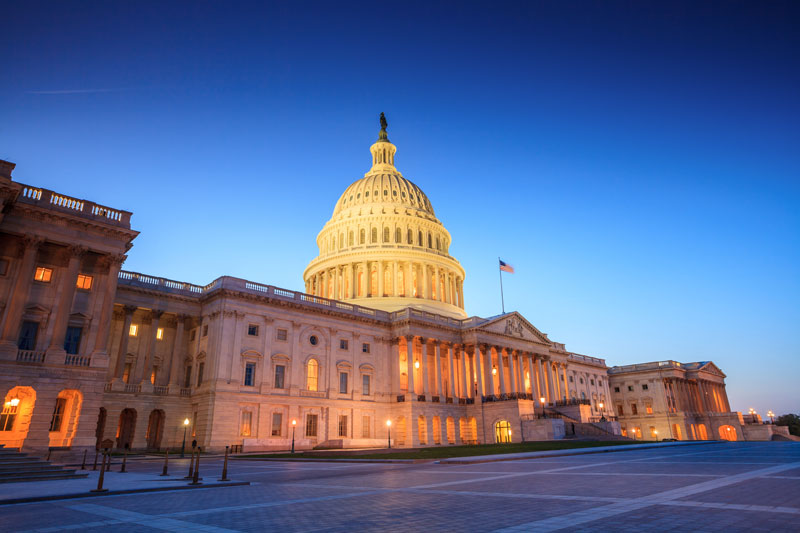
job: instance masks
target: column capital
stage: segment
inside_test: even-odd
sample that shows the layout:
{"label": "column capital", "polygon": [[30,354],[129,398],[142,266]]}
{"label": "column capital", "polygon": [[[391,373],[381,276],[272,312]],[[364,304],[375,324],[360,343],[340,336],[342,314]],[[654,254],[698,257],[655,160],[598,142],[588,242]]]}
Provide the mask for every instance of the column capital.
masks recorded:
{"label": "column capital", "polygon": [[22,238],[20,242],[20,256],[26,250],[31,249],[35,251],[45,240],[41,237],[36,235],[30,234],[25,234]]}
{"label": "column capital", "polygon": [[166,311],[159,309],[155,309],[151,310],[150,315],[151,320],[159,320],[164,313]]}
{"label": "column capital", "polygon": [[89,251],[88,247],[80,245],[68,245],[65,250],[70,258],[75,257],[81,259]]}
{"label": "column capital", "polygon": [[415,336],[413,335],[406,335],[404,336],[408,343],[413,343]]}
{"label": "column capital", "polygon": [[439,346],[442,348],[448,348],[451,346],[455,346],[455,344],[449,341],[439,341]]}
{"label": "column capital", "polygon": [[425,337],[420,337],[420,342],[422,345],[426,345],[428,343],[429,339]]}
{"label": "column capital", "polygon": [[130,315],[138,309],[138,307],[137,306],[129,305],[125,305],[123,308],[126,315]]}

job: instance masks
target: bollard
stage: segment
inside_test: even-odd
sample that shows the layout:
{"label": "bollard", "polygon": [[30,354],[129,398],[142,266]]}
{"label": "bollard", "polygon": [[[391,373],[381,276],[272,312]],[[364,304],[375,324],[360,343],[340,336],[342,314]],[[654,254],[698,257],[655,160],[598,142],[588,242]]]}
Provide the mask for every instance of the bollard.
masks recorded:
{"label": "bollard", "polygon": [[[104,451],[102,460],[100,473],[98,479],[98,483],[97,488],[90,491],[91,492],[105,492],[109,490],[104,488],[103,489],[104,474],[106,470],[105,468],[106,460],[106,454]],[[109,457],[110,459],[110,454]]]}
{"label": "bollard", "polygon": [[188,475],[183,479],[190,479],[190,481],[193,477],[193,471],[195,452],[195,448],[193,448],[191,454],[190,459],[189,470]]}
{"label": "bollard", "polygon": [[107,448],[105,453],[108,457],[107,465],[106,467],[106,471],[111,471],[111,462],[112,458],[110,450],[110,448]]}
{"label": "bollard", "polygon": [[97,469],[97,463],[99,451],[100,450],[96,448],[96,452],[94,460],[93,471],[96,471]]}
{"label": "bollard", "polygon": [[166,451],[165,456],[165,460],[161,476],[168,476],[168,464],[169,448],[167,448]]}
{"label": "bollard", "polygon": [[195,467],[193,479],[191,483],[188,485],[197,485],[202,484],[199,480],[199,467],[200,452],[200,448],[198,446],[197,457],[195,463]]}
{"label": "bollard", "polygon": [[84,452],[83,459],[81,467],[81,470],[85,470],[86,468],[86,458],[88,450],[85,449]]}
{"label": "bollard", "polygon": [[46,457],[46,461],[48,461],[49,463],[51,456],[51,451],[53,450],[48,449],[48,453]]}
{"label": "bollard", "polygon": [[217,481],[230,481],[227,477],[228,455],[229,446],[226,446],[223,466],[222,475],[220,479]]}
{"label": "bollard", "polygon": [[127,443],[125,446],[122,465],[120,471],[122,473],[126,473],[126,463],[129,446]]}

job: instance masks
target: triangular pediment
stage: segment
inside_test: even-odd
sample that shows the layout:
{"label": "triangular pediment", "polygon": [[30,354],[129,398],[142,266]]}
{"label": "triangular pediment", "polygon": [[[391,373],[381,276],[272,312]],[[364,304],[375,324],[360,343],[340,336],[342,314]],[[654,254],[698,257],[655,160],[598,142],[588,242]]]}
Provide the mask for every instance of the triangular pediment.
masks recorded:
{"label": "triangular pediment", "polygon": [[509,336],[528,341],[551,345],[552,343],[545,334],[540,331],[517,312],[511,312],[496,317],[492,317],[478,327],[479,331]]}
{"label": "triangular pediment", "polygon": [[727,377],[711,360],[706,362],[701,362],[696,371],[702,371],[706,372],[722,377]]}

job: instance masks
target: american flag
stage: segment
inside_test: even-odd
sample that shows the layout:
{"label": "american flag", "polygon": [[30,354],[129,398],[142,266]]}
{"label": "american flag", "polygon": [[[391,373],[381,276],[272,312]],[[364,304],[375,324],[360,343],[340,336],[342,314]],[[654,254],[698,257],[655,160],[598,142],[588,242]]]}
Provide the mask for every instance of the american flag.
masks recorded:
{"label": "american flag", "polygon": [[499,267],[501,271],[503,271],[514,274],[514,267],[509,264],[501,260],[499,260]]}

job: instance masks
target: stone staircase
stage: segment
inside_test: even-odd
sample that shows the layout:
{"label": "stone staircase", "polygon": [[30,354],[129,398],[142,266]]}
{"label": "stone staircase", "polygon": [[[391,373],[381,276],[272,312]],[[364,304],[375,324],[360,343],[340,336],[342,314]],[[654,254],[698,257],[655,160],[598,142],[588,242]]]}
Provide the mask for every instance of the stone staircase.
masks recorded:
{"label": "stone staircase", "polygon": [[565,438],[570,439],[595,440],[632,440],[613,433],[598,425],[588,422],[582,422],[562,413],[556,409],[552,408],[545,408],[545,412],[548,416],[560,418],[564,420],[566,433]]}
{"label": "stone staircase", "polygon": [[8,483],[83,478],[87,477],[89,473],[76,473],[76,470],[54,465],[47,461],[22,453],[15,449],[7,449],[0,445],[0,483]]}

